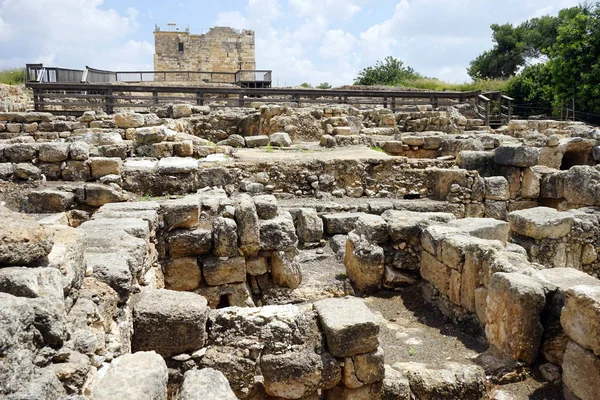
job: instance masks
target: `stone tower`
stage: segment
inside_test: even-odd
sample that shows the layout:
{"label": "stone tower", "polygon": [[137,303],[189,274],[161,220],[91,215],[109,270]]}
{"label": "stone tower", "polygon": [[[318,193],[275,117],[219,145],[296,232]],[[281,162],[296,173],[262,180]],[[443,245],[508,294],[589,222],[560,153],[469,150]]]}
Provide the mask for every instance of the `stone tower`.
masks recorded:
{"label": "stone tower", "polygon": [[155,44],[154,71],[190,71],[213,72],[235,72],[241,69],[246,70],[256,69],[255,56],[255,35],[253,30],[244,30],[240,31],[227,27],[214,27],[204,34],[191,34],[186,31],[162,31],[158,30],[154,32]]}

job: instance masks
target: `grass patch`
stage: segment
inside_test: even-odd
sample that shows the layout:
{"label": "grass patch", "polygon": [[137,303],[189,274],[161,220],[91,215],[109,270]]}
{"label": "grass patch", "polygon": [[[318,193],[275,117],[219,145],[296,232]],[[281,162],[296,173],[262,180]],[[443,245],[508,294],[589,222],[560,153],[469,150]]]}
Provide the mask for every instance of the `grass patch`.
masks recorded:
{"label": "grass patch", "polygon": [[400,88],[429,90],[434,91],[470,91],[474,90],[491,91],[505,91],[510,81],[511,80],[493,79],[486,79],[462,83],[450,83],[442,81],[436,78],[417,78],[413,79],[400,81],[396,86]]}
{"label": "grass patch", "polygon": [[384,152],[384,151],[381,147],[373,145],[369,147],[371,148],[369,149],[379,152]]}
{"label": "grass patch", "polygon": [[272,145],[270,144],[272,143],[268,143],[266,147],[266,152],[271,153],[275,150],[274,149]]}
{"label": "grass patch", "polygon": [[25,70],[20,68],[16,68],[12,69],[8,69],[0,70],[0,83],[3,84],[14,85],[21,84],[25,83]]}

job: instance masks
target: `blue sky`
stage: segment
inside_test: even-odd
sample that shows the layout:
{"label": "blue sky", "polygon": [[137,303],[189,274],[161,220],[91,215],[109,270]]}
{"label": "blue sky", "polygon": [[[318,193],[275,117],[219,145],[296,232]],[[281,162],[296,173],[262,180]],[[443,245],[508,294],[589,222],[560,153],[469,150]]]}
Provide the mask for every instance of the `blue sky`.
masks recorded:
{"label": "blue sky", "polygon": [[116,70],[153,70],[153,32],[155,24],[165,28],[167,23],[177,23],[181,29],[189,26],[191,33],[201,33],[216,25],[256,30],[257,69],[273,69],[273,79],[281,85],[297,85],[303,82],[315,84],[326,81],[335,85],[350,84],[360,70],[389,55],[399,58],[422,74],[454,82],[469,81],[466,69],[470,61],[492,45],[489,24],[510,22],[515,24],[536,16],[556,14],[560,9],[577,5],[579,0],[420,0],[232,0],[212,1],[172,0],[0,0],[0,69],[23,65],[27,62],[42,62],[47,65],[76,68],[91,67]]}

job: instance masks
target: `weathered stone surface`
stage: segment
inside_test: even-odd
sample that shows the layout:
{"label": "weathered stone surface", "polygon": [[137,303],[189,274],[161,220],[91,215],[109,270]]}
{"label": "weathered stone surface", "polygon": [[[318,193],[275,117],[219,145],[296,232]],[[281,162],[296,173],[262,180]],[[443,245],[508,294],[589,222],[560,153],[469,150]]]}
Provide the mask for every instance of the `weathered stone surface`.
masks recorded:
{"label": "weathered stone surface", "polygon": [[570,341],[567,345],[562,364],[564,385],[579,399],[596,399],[598,396],[598,389],[600,386],[600,358],[595,356],[591,351],[585,349],[574,342]]}
{"label": "weathered stone surface", "polygon": [[135,140],[137,145],[148,145],[161,142],[167,140],[167,133],[166,129],[162,129],[158,127],[146,127],[142,128],[135,129]]}
{"label": "weathered stone surface", "polygon": [[259,221],[260,237],[260,250],[290,250],[296,247],[298,242],[292,217],[288,211],[282,211],[276,218]]}
{"label": "weathered stone surface", "polygon": [[38,264],[45,260],[52,249],[53,241],[48,236],[43,227],[33,219],[24,215],[13,212],[6,208],[0,205],[0,218],[3,222],[0,227],[0,266],[5,265],[31,265]]}
{"label": "weathered stone surface", "polygon": [[246,147],[250,148],[254,148],[258,147],[267,146],[269,142],[269,137],[265,135],[261,135],[257,136],[249,136],[245,137],[245,141]]}
{"label": "weathered stone surface", "polygon": [[182,292],[161,289],[159,290],[149,290],[142,293],[133,309],[133,324],[132,351],[148,351],[153,350],[164,357],[200,349],[204,346],[206,338],[206,323],[208,312],[207,302],[205,298],[194,293]]}
{"label": "weathered stone surface", "polygon": [[484,178],[485,182],[485,195],[486,199],[504,201],[509,200],[510,197],[509,184],[506,178],[502,176],[494,176],[492,177]]}
{"label": "weathered stone surface", "polygon": [[481,399],[485,392],[485,385],[486,379],[484,370],[480,367],[476,365],[466,365],[453,362],[445,362],[440,365],[431,366],[419,363],[396,363],[391,367],[407,376],[412,393],[419,399],[455,399],[476,400]]}
{"label": "weathered stone surface", "polygon": [[160,159],[158,165],[158,170],[159,174],[169,175],[172,174],[183,174],[192,173],[197,171],[199,167],[197,160],[192,158],[180,157],[166,157]]}
{"label": "weathered stone surface", "polygon": [[355,389],[349,388],[343,385],[339,385],[330,390],[326,391],[325,396],[325,400],[378,400],[381,398],[382,388],[382,382],[378,382],[373,384],[363,386]]}
{"label": "weathered stone surface", "polygon": [[323,219],[325,226],[325,230],[329,235],[342,234],[346,234],[353,230],[355,226],[356,222],[363,213],[335,213],[333,214],[327,214],[323,215]]}
{"label": "weathered stone surface", "polygon": [[90,163],[91,175],[93,179],[98,179],[106,175],[120,175],[121,173],[122,160],[120,158],[98,157],[90,157]]}
{"label": "weathered stone surface", "polygon": [[[329,352],[336,357],[345,357],[372,352],[376,350],[379,344],[378,333],[379,335],[379,326],[374,314],[369,310],[362,300],[352,297],[328,299],[319,301],[314,304],[318,314],[321,325],[325,332]],[[341,314],[340,310],[345,310]]]}
{"label": "weathered stone surface", "polygon": [[167,232],[177,228],[194,228],[198,226],[199,222],[199,206],[198,202],[185,199],[171,200],[166,201],[160,205],[160,212],[164,220],[164,228]]}
{"label": "weathered stone surface", "polygon": [[357,388],[367,384],[383,381],[385,375],[384,362],[384,354],[382,348],[378,348],[376,351],[344,358],[344,365],[342,375],[342,382],[348,387],[353,388]]}
{"label": "weathered stone surface", "polygon": [[207,284],[213,286],[223,285],[229,283],[244,282],[246,279],[246,266],[244,257],[232,257],[228,258],[224,257],[220,258],[216,257],[206,257],[202,263],[202,269],[204,278]]}
{"label": "weathered stone surface", "polygon": [[174,118],[181,118],[188,117],[192,115],[192,109],[191,105],[187,104],[175,104],[171,107],[173,119]]}
{"label": "weathered stone surface", "polygon": [[323,236],[323,220],[318,215],[315,209],[303,208],[298,212],[297,229],[298,238],[304,243],[319,242]]}
{"label": "weathered stone surface", "polygon": [[14,164],[13,169],[13,174],[15,178],[25,180],[37,180],[41,179],[41,170],[33,164],[27,163],[17,163],[19,164]]}
{"label": "weathered stone surface", "polygon": [[210,368],[204,368],[199,370],[189,370],[184,375],[184,379],[179,396],[179,400],[238,400],[231,388],[228,381],[220,371]]}
{"label": "weathered stone surface", "polygon": [[292,141],[287,132],[278,132],[270,135],[269,139],[272,146],[281,147],[290,147],[292,143]]}
{"label": "weathered stone surface", "polygon": [[48,266],[58,269],[62,275],[62,285],[66,295],[70,290],[79,288],[83,280],[85,273],[85,265],[83,261],[84,255],[84,249],[82,239],[82,231],[77,229],[65,226],[66,227],[54,228],[53,245],[51,251],[48,255]]}
{"label": "weathered stone surface", "polygon": [[509,224],[506,222],[490,218],[464,218],[448,222],[447,226],[459,228],[461,230],[466,232],[470,235],[481,239],[492,240],[497,240],[505,244],[507,243],[509,231]]}
{"label": "weathered stone surface", "polygon": [[173,258],[179,258],[184,257],[205,255],[210,253],[212,246],[212,231],[207,229],[197,229],[193,230],[181,229],[178,229],[171,231],[167,238],[169,255]]}
{"label": "weathered stone surface", "polygon": [[409,381],[406,375],[394,369],[390,365],[385,365],[385,379],[384,377],[381,396],[381,400],[410,400],[411,396]]}
{"label": "weathered stone surface", "polygon": [[560,317],[561,324],[566,334],[581,346],[594,352],[595,356],[600,356],[600,286],[592,286],[581,285],[570,288],[566,292],[566,301]]}
{"label": "weathered stone surface", "polygon": [[278,208],[278,204],[275,196],[271,195],[261,195],[259,196],[254,196],[253,199],[256,209],[259,218],[264,220],[269,219],[275,218],[277,216]]}
{"label": "weathered stone surface", "polygon": [[573,215],[568,212],[561,212],[551,208],[545,207],[535,207],[537,208],[515,211],[510,213],[508,219],[511,231],[523,236],[530,237],[536,239],[552,239],[564,237],[569,233],[573,224]]}
{"label": "weathered stone surface", "polygon": [[256,254],[260,248],[260,235],[259,220],[254,203],[249,195],[245,194],[241,194],[235,201],[235,217],[238,227],[238,234],[240,250],[246,255]]}
{"label": "weathered stone surface", "polygon": [[266,392],[270,395],[290,399],[300,399],[313,393],[322,387],[323,380],[322,376],[323,364],[320,356],[312,350],[297,352],[289,352],[278,355],[273,355],[269,354],[261,356],[260,367],[263,375]]}
{"label": "weathered stone surface", "polygon": [[63,161],[67,159],[69,154],[69,147],[70,147],[68,143],[42,143],[39,147],[39,157],[40,161],[47,162],[59,162]]}
{"label": "weathered stone surface", "polygon": [[86,161],[89,157],[89,146],[86,142],[82,141],[77,141],[70,144],[70,156],[72,160],[81,161]]}
{"label": "weathered stone surface", "polygon": [[537,165],[540,152],[539,148],[524,146],[501,146],[495,149],[494,162],[499,165],[521,167],[529,167]]}
{"label": "weathered stone surface", "polygon": [[488,290],[486,326],[485,330],[488,341],[499,349],[502,353],[515,359],[530,364],[536,359],[539,349],[543,328],[539,318],[545,304],[545,289],[540,282],[530,277],[517,273],[497,273],[492,276]]}
{"label": "weathered stone surface", "polygon": [[535,169],[529,168],[525,168],[522,173],[521,194],[521,198],[532,199],[537,199],[540,194],[540,181],[541,179],[540,174],[537,173]]}
{"label": "weathered stone surface", "polygon": [[384,244],[388,239],[388,226],[385,220],[381,216],[369,214],[366,214],[359,217],[355,225],[354,233],[363,237],[369,242],[377,244]]}
{"label": "weathered stone surface", "polygon": [[181,258],[173,259],[167,262],[164,270],[165,288],[170,290],[183,291],[191,291],[199,287],[201,282],[201,271],[196,258],[187,257],[185,258]]}
{"label": "weathered stone surface", "polygon": [[255,256],[253,257],[246,258],[246,265],[247,273],[253,276],[257,276],[265,274],[269,272],[269,259],[266,257]]}
{"label": "weathered stone surface", "polygon": [[28,212],[37,213],[53,213],[66,211],[73,207],[75,203],[75,193],[49,189],[45,189],[45,190],[31,191],[27,197],[27,204],[26,208]]}
{"label": "weathered stone surface", "polygon": [[344,265],[349,278],[358,291],[363,292],[368,292],[376,290],[381,287],[384,273],[384,253],[382,248],[367,241],[352,233],[348,237],[344,259]]}
{"label": "weathered stone surface", "polygon": [[238,239],[237,230],[238,228],[236,222],[232,219],[220,217],[213,220],[213,255],[220,257],[233,257],[238,255]]}
{"label": "weathered stone surface", "polygon": [[86,184],[85,189],[85,204],[95,207],[99,207],[103,205],[108,203],[121,202],[127,199],[126,195],[120,190],[108,185],[98,184]]}
{"label": "weathered stone surface", "polygon": [[450,277],[452,268],[439,261],[427,251],[421,251],[420,271],[422,278],[429,282],[441,293],[445,295],[449,295],[450,287]]}
{"label": "weathered stone surface", "polygon": [[131,113],[116,113],[114,119],[115,119],[115,123],[118,128],[135,128],[142,127],[145,121],[143,114]]}
{"label": "weathered stone surface", "polygon": [[292,250],[288,252],[280,251],[276,251],[272,253],[271,262],[271,273],[273,281],[276,285],[293,289],[297,288],[302,281],[301,269],[296,260],[297,251]]}
{"label": "weathered stone surface", "polygon": [[161,356],[153,352],[139,352],[137,353],[124,355],[112,361],[111,365],[106,374],[98,383],[93,393],[93,398],[99,400],[111,400],[117,398],[136,400],[167,400],[167,387],[168,375],[167,366]]}

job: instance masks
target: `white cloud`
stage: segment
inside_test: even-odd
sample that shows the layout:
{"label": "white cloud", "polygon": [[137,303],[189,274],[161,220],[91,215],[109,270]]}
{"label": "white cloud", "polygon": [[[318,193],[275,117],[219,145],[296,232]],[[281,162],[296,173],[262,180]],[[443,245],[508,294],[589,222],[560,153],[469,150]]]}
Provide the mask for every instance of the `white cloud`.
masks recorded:
{"label": "white cloud", "polygon": [[245,17],[238,11],[228,11],[226,12],[220,12],[217,17],[215,25],[218,26],[225,26],[230,27],[236,29],[243,29],[247,28],[247,21]]}
{"label": "white cloud", "polygon": [[11,40],[0,41],[0,66],[20,66],[27,62],[41,62],[54,64],[63,67],[82,68],[86,65],[101,68],[112,68],[116,65],[123,64],[134,66],[147,65],[152,56],[153,50],[148,54],[148,42],[141,43],[136,53],[120,52],[120,59],[110,59],[108,55],[122,48],[132,49],[127,39],[139,28],[138,17],[139,13],[134,7],[128,7],[122,14],[113,9],[105,8],[102,0],[5,0],[0,2],[0,14],[4,23],[0,24],[0,32],[8,31],[13,36]]}
{"label": "white cloud", "polygon": [[329,17],[334,17],[346,19],[350,19],[358,13],[362,8],[357,1],[339,0],[289,0],[289,3],[293,10],[301,16],[325,15]]}
{"label": "white cloud", "polygon": [[319,50],[319,55],[324,58],[346,57],[351,54],[355,46],[356,40],[353,35],[342,30],[330,30],[326,32]]}

